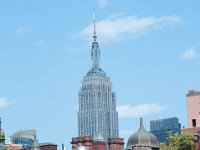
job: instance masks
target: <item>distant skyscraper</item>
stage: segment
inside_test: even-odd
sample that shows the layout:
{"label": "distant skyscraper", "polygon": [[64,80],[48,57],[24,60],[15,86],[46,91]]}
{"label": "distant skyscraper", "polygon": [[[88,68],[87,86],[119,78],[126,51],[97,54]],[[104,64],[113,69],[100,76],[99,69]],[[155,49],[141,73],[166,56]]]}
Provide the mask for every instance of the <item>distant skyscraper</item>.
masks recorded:
{"label": "distant skyscraper", "polygon": [[14,144],[21,144],[24,149],[29,149],[33,145],[36,134],[36,130],[22,130],[20,131],[19,131],[13,134],[10,138],[11,138],[11,142]]}
{"label": "distant skyscraper", "polygon": [[116,96],[115,92],[112,91],[112,85],[110,80],[109,77],[107,77],[105,72],[101,69],[100,64],[100,51],[99,46],[97,40],[96,29],[95,18],[93,15],[94,31],[93,40],[91,53],[92,63],[92,67],[87,74],[83,79],[81,89],[79,93],[79,100],[78,123],[78,132],[79,136],[89,135],[93,137],[97,132],[101,132],[105,140],[106,140],[111,137],[118,137],[118,113],[116,110]]}
{"label": "distant skyscraper", "polygon": [[200,127],[200,91],[193,90],[189,90],[188,94],[187,95],[187,106],[188,122],[188,128],[199,127]]}
{"label": "distant skyscraper", "polygon": [[150,121],[150,132],[154,134],[157,138],[159,142],[162,142],[167,143],[167,139],[169,136],[169,132],[172,132],[172,134],[179,133],[181,130],[181,124],[179,122],[178,118],[174,117],[172,118],[162,119],[158,120]]}

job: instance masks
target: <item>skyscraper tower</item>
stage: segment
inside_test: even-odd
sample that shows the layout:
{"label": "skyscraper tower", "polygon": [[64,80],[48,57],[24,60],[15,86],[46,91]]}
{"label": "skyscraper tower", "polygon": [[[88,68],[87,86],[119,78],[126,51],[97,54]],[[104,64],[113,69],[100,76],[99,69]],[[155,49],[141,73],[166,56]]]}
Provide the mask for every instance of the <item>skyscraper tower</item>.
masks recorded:
{"label": "skyscraper tower", "polygon": [[93,38],[91,54],[92,62],[92,67],[87,74],[83,79],[81,88],[79,92],[79,100],[78,123],[78,132],[79,136],[89,135],[93,137],[94,137],[96,133],[100,133],[102,134],[104,139],[106,140],[109,138],[114,137],[118,137],[118,113],[116,110],[116,96],[115,92],[112,91],[112,85],[109,77],[107,77],[105,72],[101,69],[100,64],[100,52],[99,45],[97,41],[96,28],[96,24],[95,15],[93,12],[93,26],[94,30],[93,34]]}

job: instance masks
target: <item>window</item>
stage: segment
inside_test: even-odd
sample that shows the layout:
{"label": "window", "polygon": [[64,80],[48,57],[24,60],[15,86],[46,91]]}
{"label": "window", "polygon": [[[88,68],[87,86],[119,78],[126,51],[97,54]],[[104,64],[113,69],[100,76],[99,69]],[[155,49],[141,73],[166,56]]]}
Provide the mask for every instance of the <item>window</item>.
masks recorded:
{"label": "window", "polygon": [[195,127],[196,127],[196,119],[192,119],[192,126]]}

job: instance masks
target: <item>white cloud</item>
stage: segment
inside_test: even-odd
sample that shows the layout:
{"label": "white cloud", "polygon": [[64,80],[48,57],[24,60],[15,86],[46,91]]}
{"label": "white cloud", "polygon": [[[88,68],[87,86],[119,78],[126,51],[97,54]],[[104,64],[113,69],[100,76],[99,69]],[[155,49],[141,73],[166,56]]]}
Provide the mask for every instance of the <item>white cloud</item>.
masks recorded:
{"label": "white cloud", "polygon": [[22,36],[27,34],[31,32],[33,30],[29,28],[20,27],[16,30],[15,34],[18,36]]}
{"label": "white cloud", "polygon": [[5,107],[13,104],[17,101],[13,101],[6,98],[0,98],[0,108],[3,107]]}
{"label": "white cloud", "polygon": [[193,48],[194,47],[190,48],[184,51],[184,52],[181,57],[182,60],[190,60],[196,58],[198,55],[195,49]]}
{"label": "white cloud", "polygon": [[156,113],[159,113],[165,110],[166,110],[167,106],[165,105],[160,105],[156,103],[151,103],[153,104],[143,104],[135,106],[126,105],[118,106],[117,108],[119,115],[119,117],[123,118],[124,117],[140,117]]}
{"label": "white cloud", "polygon": [[99,6],[101,8],[105,7],[107,5],[108,1],[109,0],[98,0]]}
{"label": "white cloud", "polygon": [[[169,16],[164,16],[156,18],[157,17],[146,17],[142,18],[135,16],[119,16],[112,15],[112,17],[107,18],[109,19],[102,20],[96,23],[97,29],[97,34],[99,38],[99,40],[103,43],[108,43],[110,42],[122,40],[122,39],[136,37],[141,36],[152,30],[156,30],[164,27],[168,27],[182,23],[183,21],[181,17],[173,15]],[[88,39],[91,39],[91,35],[93,34],[93,24],[90,24],[90,25],[83,29],[78,35],[80,37]]]}
{"label": "white cloud", "polygon": [[45,44],[43,40],[39,40],[37,43],[37,46],[41,47],[45,46]]}

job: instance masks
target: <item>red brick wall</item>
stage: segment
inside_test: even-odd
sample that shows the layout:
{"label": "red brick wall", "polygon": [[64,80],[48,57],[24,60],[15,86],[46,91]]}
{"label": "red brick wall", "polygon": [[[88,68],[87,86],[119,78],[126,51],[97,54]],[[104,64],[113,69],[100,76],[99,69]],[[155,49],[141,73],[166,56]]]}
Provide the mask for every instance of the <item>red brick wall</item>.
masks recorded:
{"label": "red brick wall", "polygon": [[93,146],[92,148],[93,143],[93,139],[89,136],[84,136],[82,137],[78,137],[72,138],[72,143],[71,141],[72,146],[72,150],[75,150],[76,147],[82,146],[86,146],[90,149],[88,150],[93,150]]}
{"label": "red brick wall", "polygon": [[123,150],[124,146],[124,139],[122,138],[109,138],[108,140],[108,144],[109,150]]}
{"label": "red brick wall", "polygon": [[[93,141],[93,139],[89,136],[84,136],[82,137],[78,137],[72,138],[72,143],[71,141],[72,146],[72,150],[75,150],[76,147],[82,146],[86,146],[90,149],[88,150],[106,150],[106,143],[101,141]],[[109,138],[108,141],[108,150],[123,150],[124,146],[124,139],[122,138]]]}
{"label": "red brick wall", "polygon": [[42,145],[41,147],[40,145],[40,150],[57,150],[57,145]]}
{"label": "red brick wall", "polygon": [[106,150],[106,143],[104,142],[99,141],[95,141],[93,144],[93,150]]}

